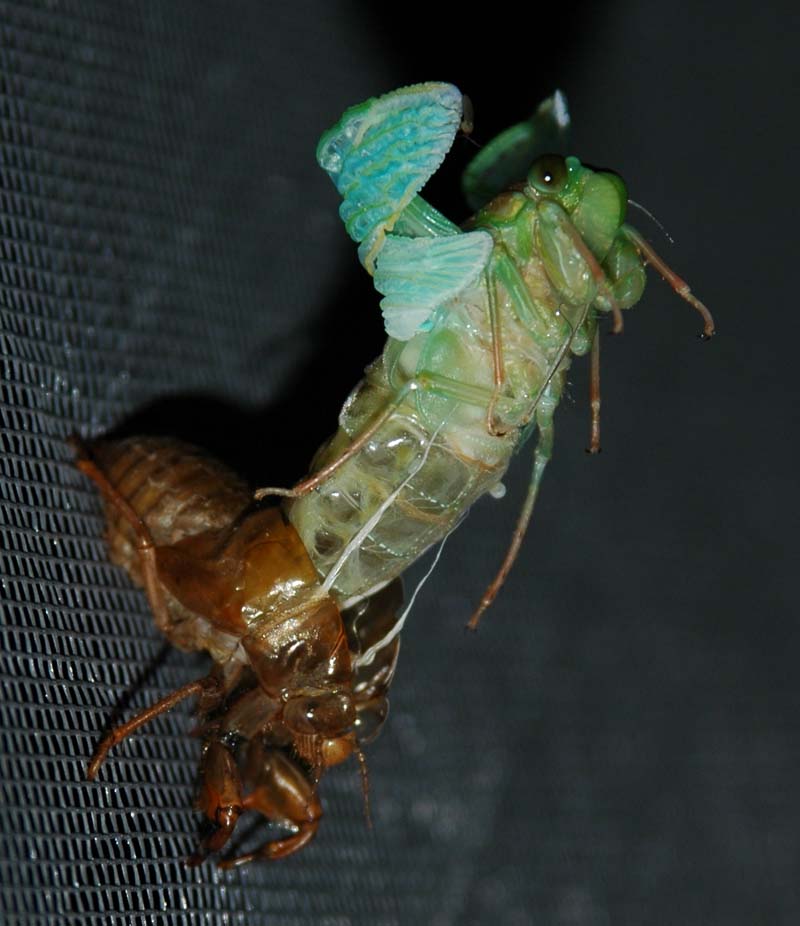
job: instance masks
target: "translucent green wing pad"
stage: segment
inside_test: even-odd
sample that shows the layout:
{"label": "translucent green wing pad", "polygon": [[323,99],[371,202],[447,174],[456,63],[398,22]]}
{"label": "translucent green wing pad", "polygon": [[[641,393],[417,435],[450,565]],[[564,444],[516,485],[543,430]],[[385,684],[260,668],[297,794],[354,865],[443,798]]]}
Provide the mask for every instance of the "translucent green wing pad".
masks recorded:
{"label": "translucent green wing pad", "polygon": [[497,195],[515,183],[524,179],[535,159],[544,153],[563,153],[569,126],[569,117],[565,95],[557,89],[553,95],[543,100],[531,118],[506,129],[486,144],[469,163],[462,177],[462,188],[470,208],[476,211]]}
{"label": "translucent green wing pad", "polygon": [[434,310],[475,281],[487,264],[494,241],[488,232],[475,231],[451,236],[431,238],[407,238],[388,235],[377,259],[374,281],[376,289],[384,295],[381,304],[387,334],[398,340],[408,340],[419,331],[427,330]]}
{"label": "translucent green wing pad", "polygon": [[317,162],[330,176],[343,198],[340,215],[351,238],[359,244],[359,256],[363,265],[372,275],[387,232],[391,231],[401,213],[442,163],[458,131],[462,117],[462,95],[456,87],[445,83],[431,82],[406,87],[349,108],[335,125],[323,134],[317,148]]}

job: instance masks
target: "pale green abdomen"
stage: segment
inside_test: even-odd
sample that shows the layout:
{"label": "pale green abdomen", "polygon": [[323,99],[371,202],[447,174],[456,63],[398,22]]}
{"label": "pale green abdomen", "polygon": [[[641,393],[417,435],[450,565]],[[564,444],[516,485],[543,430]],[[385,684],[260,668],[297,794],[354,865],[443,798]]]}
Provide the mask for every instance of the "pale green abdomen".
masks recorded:
{"label": "pale green abdomen", "polygon": [[[429,424],[413,392],[396,408],[366,445],[314,492],[287,503],[288,516],[297,529],[320,575],[329,582],[332,594],[341,602],[362,596],[399,575],[432,544],[446,536],[474,501],[498,483],[505,471],[514,446],[514,439],[497,440],[497,450],[490,463],[478,462],[455,452],[446,423]],[[339,456],[357,434],[389,405],[393,397],[382,356],[368,371],[366,378],[354,391],[341,413],[339,430],[313,461],[312,472]]]}

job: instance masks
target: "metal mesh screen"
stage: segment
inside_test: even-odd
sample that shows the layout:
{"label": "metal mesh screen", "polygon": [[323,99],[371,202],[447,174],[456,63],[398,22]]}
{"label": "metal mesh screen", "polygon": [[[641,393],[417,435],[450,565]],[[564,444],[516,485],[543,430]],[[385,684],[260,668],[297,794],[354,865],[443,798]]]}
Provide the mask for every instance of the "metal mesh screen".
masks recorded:
{"label": "metal mesh screen", "polygon": [[[689,94],[682,82],[651,112],[652,76],[683,43],[689,9],[666,18],[622,2],[591,18],[585,4],[570,5],[586,36],[564,34],[557,9],[540,12],[539,29],[559,42],[528,36],[530,54],[499,50],[509,24],[429,24],[422,4],[376,10],[349,3],[97,2],[0,2],[0,381],[3,628],[0,655],[0,914],[6,924],[271,924],[565,924],[790,922],[800,907],[791,859],[798,857],[796,687],[792,682],[783,589],[770,598],[774,622],[755,632],[749,622],[759,583],[740,565],[755,555],[742,538],[764,538],[763,557],[774,557],[758,513],[767,499],[755,486],[732,522],[729,503],[739,484],[730,457],[735,381],[748,361],[731,347],[697,351],[692,318],[654,284],[623,348],[615,345],[606,387],[606,455],[588,466],[582,454],[587,417],[566,405],[558,420],[557,453],[522,561],[477,639],[460,630],[507,540],[524,473],[512,476],[507,503],[482,502],[452,541],[405,634],[389,724],[368,753],[375,829],[364,825],[358,774],[353,765],[331,771],[322,784],[326,815],[316,842],[294,859],[226,873],[182,867],[196,833],[190,806],[198,754],[188,706],[161,718],[114,751],[95,784],[84,782],[86,762],[106,726],[198,675],[203,662],[164,649],[142,595],[105,559],[100,499],[74,468],[65,438],[72,431],[169,433],[204,445],[258,483],[290,483],[333,426],[338,405],[382,340],[375,295],[338,223],[336,194],[313,160],[316,139],[347,105],[413,80],[452,79],[471,94],[496,131],[560,82],[577,104],[575,151],[620,167],[685,233],[681,269],[697,286],[724,275],[698,232],[714,215],[719,251],[738,248],[722,189],[698,185],[695,164],[675,159],[665,168],[650,135],[668,145]],[[707,286],[721,329],[762,292],[738,278],[733,291]],[[682,130],[718,144],[731,113],[717,105]],[[712,48],[684,77],[722,101]],[[631,72],[639,83],[617,110],[615,92]],[[586,372],[576,371],[572,392],[582,410]],[[737,55],[755,26],[743,24]]]}
{"label": "metal mesh screen", "polygon": [[[83,783],[85,763],[115,707],[130,712],[196,675],[199,665],[174,654],[158,664],[162,646],[141,596],[105,558],[99,499],[74,469],[64,439],[71,429],[99,434],[154,401],[141,426],[146,430],[179,430],[234,457],[286,457],[285,439],[270,418],[242,411],[237,422],[227,415],[235,398],[252,410],[263,405],[291,375],[311,343],[318,287],[333,270],[336,214],[314,204],[314,193],[326,188],[312,157],[320,123],[308,117],[309,105],[264,62],[283,42],[308,51],[337,21],[316,8],[262,17],[255,4],[233,16],[225,4],[103,4],[77,3],[2,4],[2,80],[3,532],[5,635],[3,644],[4,922],[163,923],[257,921],[262,914],[272,922],[337,921],[337,906],[378,922],[393,910],[380,865],[352,900],[339,887],[342,872],[357,871],[377,850],[361,820],[357,775],[337,776],[328,789],[330,848],[273,871],[220,877],[209,865],[194,873],[181,866],[196,830],[190,808],[198,751],[188,711],[177,712],[122,749],[94,787]],[[288,222],[295,245],[284,247]]]}

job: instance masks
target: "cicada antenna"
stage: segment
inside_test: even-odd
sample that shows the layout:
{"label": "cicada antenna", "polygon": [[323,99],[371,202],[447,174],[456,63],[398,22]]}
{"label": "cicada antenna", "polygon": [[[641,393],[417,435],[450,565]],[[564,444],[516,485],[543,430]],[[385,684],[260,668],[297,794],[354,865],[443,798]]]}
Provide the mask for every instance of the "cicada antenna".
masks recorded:
{"label": "cicada antenna", "polygon": [[659,219],[644,206],[631,198],[627,199],[628,204],[638,209],[654,223],[664,235],[671,244],[674,245],[675,241],[663,224]]}

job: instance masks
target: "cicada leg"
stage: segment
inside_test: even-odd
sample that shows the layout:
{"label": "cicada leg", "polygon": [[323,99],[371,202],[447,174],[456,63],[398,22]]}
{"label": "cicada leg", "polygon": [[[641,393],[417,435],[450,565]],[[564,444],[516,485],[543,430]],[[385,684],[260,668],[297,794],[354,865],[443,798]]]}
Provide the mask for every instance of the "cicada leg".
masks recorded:
{"label": "cicada leg", "polygon": [[209,854],[220,850],[226,845],[244,808],[244,801],[242,797],[242,782],[235,758],[228,748],[217,740],[211,740],[205,746],[200,765],[200,775],[195,803],[195,809],[204,815],[208,834],[201,842],[197,850],[186,860],[186,864],[193,867],[202,863]]}
{"label": "cicada leg", "polygon": [[[613,318],[611,333],[615,335],[621,334],[625,328],[620,304],[613,292],[609,281],[602,267],[593,253],[567,215],[563,212],[557,220],[560,229],[568,236],[572,245],[585,263],[595,282],[597,289],[597,294],[603,298],[606,304],[604,311],[610,311]],[[555,218],[555,213],[551,213],[551,217]]]}
{"label": "cicada leg", "polygon": [[517,557],[521,544],[530,521],[544,471],[551,457],[554,440],[553,413],[548,404],[544,407],[540,406],[536,411],[536,423],[538,431],[537,445],[534,452],[531,478],[525,500],[516,525],[510,546],[496,576],[485,592],[480,603],[467,624],[469,629],[475,630],[484,612],[489,608],[505,581]]}
{"label": "cicada leg", "polygon": [[212,674],[186,684],[148,707],[131,719],[111,730],[97,747],[86,774],[87,780],[93,780],[105,760],[110,749],[132,734],[138,729],[187,698],[197,695],[213,701],[220,690],[220,684],[217,678]]}
{"label": "cicada leg", "polygon": [[678,295],[688,303],[700,314],[704,324],[703,333],[699,336],[704,340],[709,340],[715,333],[715,327],[713,318],[707,307],[692,293],[688,284],[671,269],[639,232],[630,226],[624,225],[621,230],[625,236],[633,245],[644,260],[652,265]]}
{"label": "cicada leg", "polygon": [[[487,432],[493,436],[503,436],[509,429],[497,426],[495,412],[505,380],[501,334],[497,304],[497,284],[501,283],[509,294],[520,316],[532,331],[543,335],[548,324],[548,314],[535,302],[520,275],[518,268],[505,251],[501,251],[486,275],[492,352],[494,389],[487,410]],[[612,332],[616,334],[622,331],[622,313],[610,290],[604,273],[594,257],[578,236],[581,246],[581,252],[590,268],[598,286],[610,303],[614,321]],[[553,367],[554,372],[572,344],[572,336],[565,341],[563,353]],[[540,393],[530,407],[532,413],[535,409],[541,397]],[[549,378],[543,385],[542,394],[549,385]],[[597,359],[599,363],[599,346]]]}
{"label": "cicada leg", "polygon": [[256,740],[250,746],[244,785],[251,788],[240,804],[243,810],[255,810],[271,821],[292,830],[294,835],[281,839],[268,841],[253,851],[223,860],[218,864],[220,868],[232,868],[258,859],[275,860],[292,854],[307,845],[315,836],[322,814],[322,807],[313,784],[300,766],[278,749],[265,746]]}
{"label": "cicada leg", "polygon": [[493,436],[503,436],[508,430],[497,426],[495,422],[495,410],[500,393],[505,381],[505,373],[503,361],[501,335],[497,303],[496,282],[492,274],[487,274],[486,287],[487,285],[492,351],[494,388],[491,399],[487,408],[486,423],[487,432]]}
{"label": "cicada leg", "polygon": [[416,386],[412,383],[407,383],[386,407],[339,456],[307,478],[289,489],[277,487],[266,487],[257,489],[254,494],[255,501],[259,501],[267,497],[274,496],[292,498],[302,497],[320,486],[344,464],[361,450],[366,444],[392,416],[397,408],[405,398],[410,390]]}
{"label": "cicada leg", "polygon": [[592,342],[590,361],[590,391],[591,425],[590,442],[587,452],[595,455],[601,451],[600,440],[600,417],[601,403],[600,380],[600,345],[599,328],[596,328]]}

